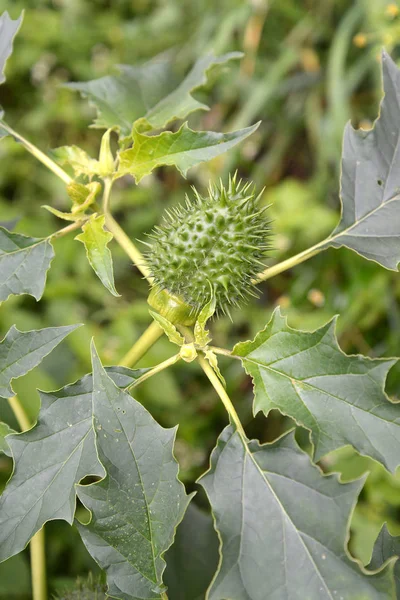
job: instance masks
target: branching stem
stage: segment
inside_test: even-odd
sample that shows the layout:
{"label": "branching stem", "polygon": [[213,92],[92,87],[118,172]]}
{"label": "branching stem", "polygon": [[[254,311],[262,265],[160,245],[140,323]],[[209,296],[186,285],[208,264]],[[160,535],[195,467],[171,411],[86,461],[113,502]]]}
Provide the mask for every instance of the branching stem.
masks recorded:
{"label": "branching stem", "polygon": [[198,359],[200,365],[210,381],[225,407],[232,421],[235,425],[238,432],[244,440],[247,439],[242,425],[238,415],[225,389],[217,376],[212,368],[204,357],[199,355]]}
{"label": "branching stem", "polygon": [[122,366],[133,367],[140,359],[154,344],[164,333],[163,330],[154,320],[119,363]]}
{"label": "branching stem", "polygon": [[145,373],[126,388],[125,387],[125,391],[129,391],[135,387],[136,387],[151,377],[171,366],[180,360],[181,356],[177,354],[167,359],[154,367]]}
{"label": "branching stem", "polygon": [[24,137],[14,130],[2,120],[0,122],[0,127],[6,131],[19,142],[36,158],[50,170],[55,174],[68,185],[73,182],[73,179],[58,165],[49,157],[33,144],[24,138]]}
{"label": "branching stem", "polygon": [[[47,600],[46,558],[45,555],[45,542],[44,527],[32,537],[30,544],[31,569],[32,591],[32,596],[33,600]],[[8,399],[9,404],[15,416],[15,417],[22,432],[30,429],[32,425],[30,420],[18,398],[15,396]]]}
{"label": "branching stem", "polygon": [[256,284],[271,278],[305,261],[319,253],[327,247],[328,238],[294,256],[275,265],[266,269],[262,272],[258,274],[257,278],[252,281]]}

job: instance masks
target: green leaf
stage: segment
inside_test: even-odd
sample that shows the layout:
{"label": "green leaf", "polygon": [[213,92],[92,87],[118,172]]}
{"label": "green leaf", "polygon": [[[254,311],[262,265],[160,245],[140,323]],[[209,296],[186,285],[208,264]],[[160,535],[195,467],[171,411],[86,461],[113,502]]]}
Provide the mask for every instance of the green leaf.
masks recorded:
{"label": "green leaf", "polygon": [[[76,498],[75,485],[83,478],[89,475],[104,476],[104,470],[98,459],[95,444],[92,417],[92,375],[87,375],[79,381],[54,392],[40,392],[41,406],[37,425],[29,431],[6,438],[15,462],[13,475],[0,499],[0,562],[22,550],[33,536],[48,520],[63,519],[72,524],[75,510]],[[142,374],[144,370],[132,371],[126,368],[112,367],[107,370],[117,385],[126,387]]]}
{"label": "green leaf", "polygon": [[73,326],[52,327],[34,331],[22,332],[18,330],[15,326],[12,326],[4,338],[0,343],[0,397],[12,397],[14,393],[11,386],[11,381],[26,374],[39,364],[60,342],[80,325],[71,325]]}
{"label": "green leaf", "polygon": [[109,242],[113,239],[113,235],[104,229],[105,219],[104,215],[97,216],[93,215],[82,227],[82,233],[74,238],[83,243],[85,247],[88,260],[93,269],[105,287],[115,296],[120,296],[115,288],[114,281],[112,257],[111,253],[107,246]]}
{"label": "green leaf", "polygon": [[11,295],[29,294],[39,300],[43,293],[46,281],[46,274],[55,253],[49,239],[40,239],[28,237],[20,234],[10,232],[0,226],[0,302],[4,301]]}
{"label": "green leaf", "polygon": [[400,536],[392,537],[387,528],[386,524],[384,524],[375,543],[371,560],[367,568],[375,570],[379,569],[393,557],[397,558],[394,568],[394,575],[396,590],[396,598],[400,598]]}
{"label": "green leaf", "polygon": [[8,435],[12,433],[16,433],[15,431],[8,426],[9,425],[3,422],[0,422],[0,454],[3,453],[9,456],[10,456],[10,450],[8,444],[8,443],[5,438]]}
{"label": "green leaf", "polygon": [[400,110],[400,71],[385,51],[382,56],[383,72],[383,82],[385,95],[381,105],[380,115],[373,129],[367,131],[360,129],[355,131],[349,123],[345,129],[343,147],[341,188],[342,214],[340,222],[332,237],[328,238],[327,245],[336,247],[347,246],[366,258],[377,262],[386,268],[396,270],[400,259],[400,185],[398,177],[400,166],[400,123],[397,115]]}
{"label": "green leaf", "polygon": [[212,339],[209,332],[206,328],[207,321],[212,317],[215,312],[216,308],[216,299],[215,295],[212,290],[212,296],[210,300],[201,310],[194,326],[195,343],[201,347],[205,347],[210,343]]}
{"label": "green leaf", "polygon": [[185,343],[185,339],[183,337],[178,331],[174,325],[167,319],[155,311],[149,310],[149,312],[152,317],[161,327],[171,343],[181,346]]}
{"label": "green leaf", "polygon": [[6,79],[4,73],[6,63],[12,52],[14,38],[22,22],[23,16],[23,12],[17,20],[12,20],[6,10],[0,17],[0,84],[4,83]]}
{"label": "green leaf", "polygon": [[134,599],[160,599],[165,587],[162,580],[165,563],[162,556],[172,543],[176,527],[183,517],[189,499],[177,477],[178,467],[173,455],[175,429],[165,429],[158,425],[144,407],[116,386],[104,370],[93,347],[92,353],[93,369],[93,412],[99,458],[107,473],[105,479],[91,486],[78,486],[78,497],[92,513],[92,522],[87,526],[79,525],[79,531],[88,550],[93,557],[107,573],[109,595],[125,600]]}
{"label": "green leaf", "polygon": [[277,308],[265,329],[258,333],[254,341],[237,344],[232,353],[241,358],[247,373],[252,376],[255,388],[254,413],[262,410],[266,416],[271,409],[277,409],[311,431],[312,440],[315,446],[315,460],[319,459],[332,450],[350,444],[361,454],[372,457],[393,472],[400,461],[400,403],[396,404],[390,402],[384,391],[384,384],[388,372],[397,359],[370,359],[359,355],[347,356],[339,348],[335,333],[335,319],[314,332],[304,332],[289,327]]}
{"label": "green leaf", "polygon": [[393,599],[393,583],[391,569],[387,568],[376,574],[369,575],[350,559],[345,550],[347,540],[349,519],[364,480],[341,484],[336,475],[325,476],[296,445],[293,432],[268,445],[261,445],[256,441],[246,441],[231,427],[227,427],[221,435],[211,457],[211,468],[200,480],[210,500],[221,543],[221,562],[206,596],[207,600],[265,600],[266,597],[279,600],[302,600],[306,597],[315,600],[351,599],[388,600]]}
{"label": "green leaf", "polygon": [[72,146],[64,146],[53,149],[51,153],[53,158],[62,165],[70,165],[74,171],[76,176],[85,175],[91,177],[100,173],[101,168],[99,161],[90,157],[84,150],[75,145]]}
{"label": "green leaf", "polygon": [[222,154],[252,134],[258,128],[259,123],[247,128],[226,134],[207,131],[192,131],[185,122],[177,132],[171,132],[167,131],[160,134],[151,136],[140,133],[134,129],[132,133],[134,144],[132,148],[120,152],[120,162],[117,177],[129,174],[133,176],[137,183],[145,176],[149,174],[156,168],[163,165],[175,166],[185,178],[188,169],[202,162],[210,160]]}
{"label": "green leaf", "polygon": [[207,82],[207,74],[211,67],[240,57],[241,53],[234,52],[218,57],[210,55],[199,59],[185,78],[180,83],[174,72],[174,62],[172,57],[161,56],[140,66],[119,65],[119,75],[103,77],[99,79],[83,83],[70,83],[65,86],[78,91],[96,107],[97,115],[94,125],[101,128],[117,128],[124,137],[130,136],[133,123],[143,117],[146,124],[154,128],[161,128],[176,119],[182,119],[195,110],[207,110],[207,106],[197,101],[191,96],[191,92],[203,85]]}
{"label": "green leaf", "polygon": [[218,538],[213,526],[211,515],[199,509],[192,501],[189,505],[182,522],[178,526],[174,542],[172,546],[168,551],[165,558],[167,563],[165,574],[165,582],[168,587],[168,597],[172,600],[204,600],[206,591],[218,566],[219,558],[218,545]]}

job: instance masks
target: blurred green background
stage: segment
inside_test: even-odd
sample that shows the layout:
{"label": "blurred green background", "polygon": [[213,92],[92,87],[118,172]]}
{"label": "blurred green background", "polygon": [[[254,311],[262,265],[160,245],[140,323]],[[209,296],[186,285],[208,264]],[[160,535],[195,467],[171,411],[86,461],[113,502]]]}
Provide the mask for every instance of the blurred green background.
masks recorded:
{"label": "blurred green background", "polygon": [[[88,128],[94,111],[75,94],[59,86],[66,81],[92,79],[110,73],[116,63],[138,63],[166,51],[174,52],[177,68],[184,73],[196,58],[207,52],[244,51],[244,60],[231,64],[197,95],[213,107],[209,112],[191,115],[191,126],[225,132],[263,120],[258,132],[229,154],[191,170],[186,181],[174,169],[160,169],[135,188],[131,179],[122,178],[115,186],[113,204],[115,216],[133,239],[142,238],[159,220],[164,207],[181,202],[193,183],[203,192],[209,181],[237,169],[242,177],[255,181],[270,209],[274,235],[270,264],[299,252],[326,236],[338,221],[341,138],[346,120],[368,128],[377,114],[381,91],[379,60],[382,45],[396,58],[399,54],[400,15],[398,3],[385,0],[103,0],[0,0],[0,11],[8,10],[14,19],[26,8],[24,22],[7,67],[7,83],[0,89],[0,99],[10,125],[46,151],[63,144],[77,144],[96,157],[102,132]],[[112,244],[117,288],[123,297],[114,299],[102,286],[85,259],[83,245],[74,241],[73,236],[55,241],[56,257],[52,264],[44,297],[40,303],[29,297],[13,297],[0,307],[0,338],[14,322],[22,330],[81,322],[86,323],[32,372],[14,385],[31,418],[35,418],[40,408],[36,388],[52,390],[76,379],[90,370],[89,341],[93,335],[105,364],[116,364],[150,322],[146,303],[147,285],[116,244]],[[223,317],[212,325],[215,344],[228,347],[253,335],[266,324],[273,310],[279,303],[292,326],[305,329],[317,328],[338,313],[338,337],[343,351],[377,357],[400,356],[400,277],[346,249],[330,250],[263,284],[261,299],[233,314],[233,323]],[[136,395],[165,427],[180,423],[176,452],[188,490],[197,489],[194,481],[207,467],[209,453],[228,418],[197,365],[178,365],[145,383]],[[17,231],[40,237],[65,225],[40,207],[46,203],[63,210],[69,206],[62,183],[9,138],[0,144],[0,221],[18,218]],[[320,466],[326,471],[341,471],[344,479],[369,474],[351,523],[350,550],[366,564],[375,538],[384,520],[393,534],[400,534],[400,477],[391,477],[379,465],[347,448],[325,457]],[[65,523],[52,522],[46,528],[50,587],[54,593],[72,585],[76,577],[97,570],[74,530]],[[251,416],[252,389],[238,362],[220,360],[229,391],[249,434],[268,442],[294,424],[275,412],[268,418]],[[0,599],[30,599],[28,551],[0,565]],[[163,338],[140,363],[145,366],[159,362],[172,354],[171,345]],[[393,367],[386,387],[392,400],[400,400],[400,367]],[[0,456],[0,489],[11,473],[10,459]],[[0,405],[0,418],[17,427],[6,405]],[[298,430],[298,440],[306,451],[309,445],[307,432]]]}

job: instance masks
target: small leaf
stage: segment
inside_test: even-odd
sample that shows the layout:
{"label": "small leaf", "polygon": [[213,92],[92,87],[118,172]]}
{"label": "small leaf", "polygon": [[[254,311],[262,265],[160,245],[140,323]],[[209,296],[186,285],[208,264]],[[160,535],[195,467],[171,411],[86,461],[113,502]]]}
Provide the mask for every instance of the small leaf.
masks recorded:
{"label": "small leaf", "polygon": [[43,293],[46,281],[46,274],[55,253],[49,239],[40,239],[28,237],[20,234],[12,233],[0,226],[0,302],[4,301],[11,295],[29,294],[39,300]]}
{"label": "small leaf", "polygon": [[218,538],[213,526],[211,515],[199,509],[192,501],[188,507],[182,522],[178,526],[174,542],[165,557],[167,564],[165,575],[165,582],[168,587],[168,597],[172,600],[203,600],[207,589],[217,568],[219,560],[218,543]]}
{"label": "small leaf", "polygon": [[373,129],[366,131],[362,129],[354,130],[350,122],[345,129],[343,147],[341,188],[342,214],[339,225],[328,240],[326,246],[349,247],[366,258],[374,261],[389,269],[397,270],[400,259],[400,185],[398,175],[400,167],[400,122],[396,116],[400,110],[400,71],[385,51],[382,56],[383,74],[383,82],[385,95],[380,107],[380,115],[375,124]]}
{"label": "small leaf", "polygon": [[2,453],[11,456],[10,451],[7,440],[5,439],[7,435],[11,434],[16,432],[8,426],[9,425],[3,422],[0,422],[0,454]]}
{"label": "small leaf", "polygon": [[349,356],[344,354],[338,345],[335,333],[335,321],[331,321],[315,332],[306,332],[290,328],[277,308],[265,329],[258,333],[254,341],[237,344],[232,353],[241,358],[247,373],[252,376],[255,388],[254,414],[261,410],[267,416],[271,409],[277,409],[311,431],[316,461],[332,450],[350,444],[361,454],[369,456],[380,462],[393,472],[400,462],[400,403],[391,403],[383,390],[388,370],[396,363],[396,359],[370,359],[359,355]]}
{"label": "small leaf", "polygon": [[192,131],[185,122],[177,132],[171,132],[167,131],[160,134],[151,136],[143,134],[133,129],[132,136],[134,144],[132,148],[120,152],[120,162],[117,177],[129,174],[133,176],[137,183],[145,176],[149,174],[156,168],[163,165],[175,166],[185,178],[188,169],[202,162],[208,161],[222,154],[252,134],[258,128],[259,123],[247,128],[226,134],[207,131]]}
{"label": "small leaf", "polygon": [[204,351],[205,358],[207,359],[210,365],[225,388],[226,386],[226,382],[219,368],[218,361],[216,354],[210,349],[208,348],[207,347]]}
{"label": "small leaf", "polygon": [[368,566],[369,569],[375,570],[379,569],[393,557],[397,558],[394,568],[394,576],[396,588],[396,598],[400,598],[400,536],[392,537],[387,528],[386,524],[384,524],[379,534],[374,546],[371,561]]}
{"label": "small leaf", "polygon": [[67,165],[71,166],[77,176],[84,175],[91,177],[100,173],[101,169],[99,161],[90,157],[84,150],[74,144],[73,146],[63,146],[52,150],[52,155],[54,159],[62,165]]}
{"label": "small leaf", "polygon": [[298,448],[292,432],[271,444],[261,445],[256,441],[245,441],[231,426],[222,433],[212,454],[210,470],[199,480],[209,498],[221,542],[220,548],[221,562],[206,596],[206,600],[263,600],[267,597],[279,600],[302,600],[306,597],[315,600],[363,598],[370,600],[388,600],[393,598],[393,583],[391,569],[387,568],[375,574],[369,574],[350,559],[345,550],[347,542],[349,520],[364,480],[341,484],[336,475],[323,476],[316,466],[312,465],[308,456]]}
{"label": "small leaf", "polygon": [[0,84],[4,83],[6,79],[4,73],[5,65],[13,50],[13,41],[23,20],[23,12],[17,20],[12,20],[6,10],[0,17]]}
{"label": "small leaf", "polygon": [[107,246],[109,242],[113,239],[113,235],[104,229],[105,219],[104,215],[97,216],[93,215],[82,227],[83,233],[74,238],[85,245],[88,260],[93,269],[105,287],[115,296],[120,296],[115,288],[113,271],[112,256],[110,251]]}
{"label": "small leaf", "polygon": [[80,325],[71,325],[73,326],[52,327],[34,331],[21,332],[13,325],[5,337],[0,343],[0,397],[12,397],[14,393],[11,386],[11,381],[26,374],[40,363],[60,342]]}
{"label": "small leaf", "polygon": [[206,328],[207,321],[212,317],[215,312],[216,308],[216,299],[215,294],[212,293],[212,296],[209,302],[203,307],[198,316],[194,327],[195,343],[201,347],[201,348],[206,346],[210,343],[212,339],[209,332]]}
{"label": "small leaf", "polygon": [[185,342],[183,337],[172,323],[164,317],[155,311],[149,310],[149,312],[152,317],[160,326],[168,337],[169,341],[181,347]]}
{"label": "small leaf", "polygon": [[142,117],[146,127],[161,128],[176,119],[182,119],[195,110],[208,110],[207,106],[192,98],[191,92],[206,84],[208,72],[212,67],[240,57],[241,53],[233,52],[219,57],[209,55],[199,59],[185,78],[180,82],[174,71],[174,59],[170,56],[162,55],[139,66],[119,65],[120,74],[81,83],[67,83],[66,87],[78,91],[96,107],[97,115],[94,125],[101,128],[118,128],[123,137],[130,136],[133,123]]}
{"label": "small leaf", "polygon": [[109,595],[123,600],[136,599],[158,600],[165,587],[162,580],[165,563],[162,556],[172,543],[176,527],[183,518],[189,499],[177,477],[178,467],[173,455],[175,429],[165,429],[156,423],[146,409],[129,395],[118,388],[104,370],[93,346],[92,352],[93,370],[93,409],[96,440],[99,458],[107,473],[105,479],[93,485],[78,487],[78,497],[92,513],[92,521],[88,526],[78,525],[83,541],[92,556],[107,573]]}
{"label": "small leaf", "polygon": [[99,174],[102,177],[108,177],[114,173],[115,161],[111,150],[110,141],[111,129],[109,129],[103,134],[102,138],[99,156],[99,165],[100,169]]}
{"label": "small leaf", "polygon": [[[54,392],[40,392],[41,406],[37,425],[29,431],[7,438],[15,463],[14,472],[0,500],[0,562],[23,550],[30,539],[48,520],[62,519],[72,524],[74,515],[76,500],[75,484],[88,475],[101,477],[105,473],[97,457],[92,422],[92,375],[87,375],[79,381]],[[106,370],[118,386],[126,387],[147,370],[132,371],[126,368],[111,367]]]}

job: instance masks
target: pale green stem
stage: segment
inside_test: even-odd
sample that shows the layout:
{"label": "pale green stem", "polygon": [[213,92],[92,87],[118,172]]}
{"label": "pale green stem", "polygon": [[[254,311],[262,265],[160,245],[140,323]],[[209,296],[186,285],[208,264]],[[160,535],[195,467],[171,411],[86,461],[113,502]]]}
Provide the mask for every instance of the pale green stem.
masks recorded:
{"label": "pale green stem", "polygon": [[298,254],[273,266],[266,269],[257,275],[257,278],[252,281],[256,284],[271,278],[305,261],[319,253],[327,247],[328,238]]}
{"label": "pale green stem", "polygon": [[[30,544],[31,569],[32,591],[32,596],[33,600],[47,600],[46,558],[45,557],[45,541],[44,530],[43,528],[32,537]],[[17,396],[7,399],[22,432],[28,430],[32,427],[31,422]]]}
{"label": "pale green stem", "polygon": [[122,366],[131,367],[135,365],[140,359],[154,344],[164,333],[163,329],[154,321],[145,331],[119,363]]}
{"label": "pale green stem", "polygon": [[198,359],[200,365],[207,376],[225,407],[231,419],[235,425],[238,432],[245,441],[246,436],[242,425],[238,415],[225,389],[217,376],[212,368],[207,361],[203,356],[199,355]]}
{"label": "pale green stem", "polygon": [[65,236],[69,233],[74,231],[80,228],[90,217],[88,217],[75,222],[74,222],[67,226],[55,232],[48,236],[48,239],[54,239]]}
{"label": "pale green stem", "polygon": [[126,388],[124,390],[129,391],[135,387],[139,385],[151,377],[171,366],[180,360],[181,356],[177,354],[157,365],[145,373]]}
{"label": "pale green stem", "polygon": [[17,140],[34,156],[68,185],[73,182],[73,179],[60,167],[54,161],[21,135],[15,131],[3,121],[0,121],[1,128],[5,130]]}

